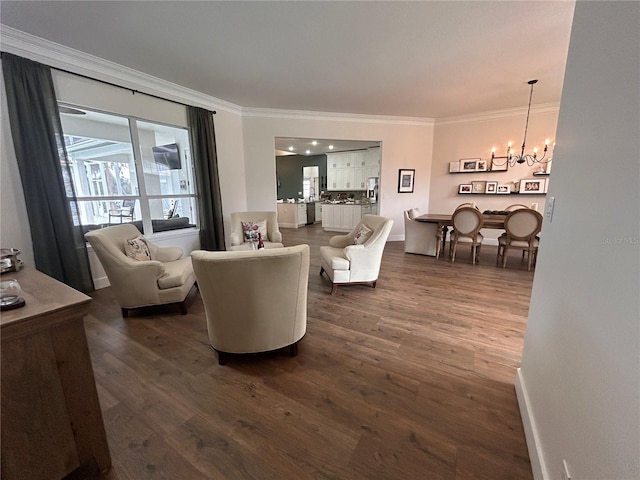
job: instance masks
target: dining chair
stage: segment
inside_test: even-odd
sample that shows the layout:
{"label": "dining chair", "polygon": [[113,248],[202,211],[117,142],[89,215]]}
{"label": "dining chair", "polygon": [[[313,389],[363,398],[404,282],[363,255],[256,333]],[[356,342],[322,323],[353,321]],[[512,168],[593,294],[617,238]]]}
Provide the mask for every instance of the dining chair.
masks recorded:
{"label": "dining chair", "polygon": [[528,208],[522,208],[510,212],[505,219],[505,232],[498,239],[498,244],[497,263],[502,259],[502,265],[505,269],[507,262],[507,256],[509,248],[517,248],[528,254],[528,259],[527,270],[530,271],[532,264],[534,264],[537,257],[539,239],[537,235],[541,230],[543,216],[535,210]]}
{"label": "dining chair", "polygon": [[482,213],[477,208],[471,207],[463,207],[455,210],[452,216],[452,220],[453,230],[451,234],[451,247],[450,252],[452,264],[455,260],[457,246],[459,243],[471,245],[472,257],[472,262],[474,266],[479,255],[483,237],[480,231],[484,222]]}
{"label": "dining chair", "polygon": [[123,223],[123,218],[127,218],[133,221],[134,219],[135,199],[131,200],[124,200],[121,206],[110,209],[108,213],[109,217],[109,222],[111,225],[111,218],[119,218],[119,223]]}
{"label": "dining chair", "polygon": [[524,209],[529,208],[525,205],[521,204],[512,204],[505,208],[504,211],[510,212],[513,211],[520,209]]}

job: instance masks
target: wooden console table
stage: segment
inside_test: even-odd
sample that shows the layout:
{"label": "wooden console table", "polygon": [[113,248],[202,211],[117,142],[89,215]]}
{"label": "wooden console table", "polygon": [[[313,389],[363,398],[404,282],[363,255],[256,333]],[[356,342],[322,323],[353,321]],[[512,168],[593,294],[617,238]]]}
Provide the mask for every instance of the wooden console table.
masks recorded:
{"label": "wooden console table", "polygon": [[87,314],[91,298],[34,269],[27,269],[17,272],[4,274],[1,279],[15,278],[21,285],[26,306],[5,312],[0,315],[1,350],[1,477],[6,480],[21,479],[60,479],[70,474],[80,477],[94,476],[110,467],[111,461],[82,318]]}

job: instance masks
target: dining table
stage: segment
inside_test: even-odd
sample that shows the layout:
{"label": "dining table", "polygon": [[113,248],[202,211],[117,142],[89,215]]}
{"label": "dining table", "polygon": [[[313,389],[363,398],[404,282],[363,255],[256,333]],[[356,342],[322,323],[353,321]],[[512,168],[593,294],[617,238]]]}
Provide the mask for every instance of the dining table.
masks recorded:
{"label": "dining table", "polygon": [[[414,220],[421,222],[434,223],[438,225],[436,237],[437,238],[436,253],[436,258],[439,258],[440,253],[444,252],[444,248],[449,227],[453,225],[452,220],[453,213],[443,214],[433,214],[429,213],[415,217]],[[504,229],[506,215],[483,214],[483,228],[500,229]]]}

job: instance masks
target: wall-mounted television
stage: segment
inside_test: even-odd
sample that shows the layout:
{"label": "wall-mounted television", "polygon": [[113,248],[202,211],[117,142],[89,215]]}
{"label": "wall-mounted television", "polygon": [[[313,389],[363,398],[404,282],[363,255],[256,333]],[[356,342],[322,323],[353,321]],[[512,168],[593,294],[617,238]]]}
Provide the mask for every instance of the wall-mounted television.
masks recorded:
{"label": "wall-mounted television", "polygon": [[167,169],[172,170],[181,169],[181,161],[178,146],[176,143],[160,146],[156,146],[152,147],[155,162],[160,165],[164,165]]}

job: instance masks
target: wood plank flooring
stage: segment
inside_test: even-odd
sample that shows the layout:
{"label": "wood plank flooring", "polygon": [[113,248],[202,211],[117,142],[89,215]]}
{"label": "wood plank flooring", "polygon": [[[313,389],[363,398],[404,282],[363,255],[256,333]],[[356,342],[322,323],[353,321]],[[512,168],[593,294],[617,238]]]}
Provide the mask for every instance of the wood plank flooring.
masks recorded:
{"label": "wood plank flooring", "polygon": [[448,260],[403,253],[403,242],[387,243],[377,288],[355,285],[341,288],[331,297],[327,276],[320,276],[319,249],[333,235],[316,226],[282,230],[285,244],[309,243],[312,252],[308,304],[308,329],[295,358],[281,352],[232,358],[222,367],[209,347],[202,303],[197,292],[186,316],[164,308],[123,319],[109,288],[96,291],[85,325],[113,463],[102,479],[427,479],[532,479],[532,474],[514,388],[515,371],[520,361],[533,276],[515,253],[506,269],[496,267],[495,247],[483,246],[479,265],[470,265],[470,253],[461,248],[453,265]]}

